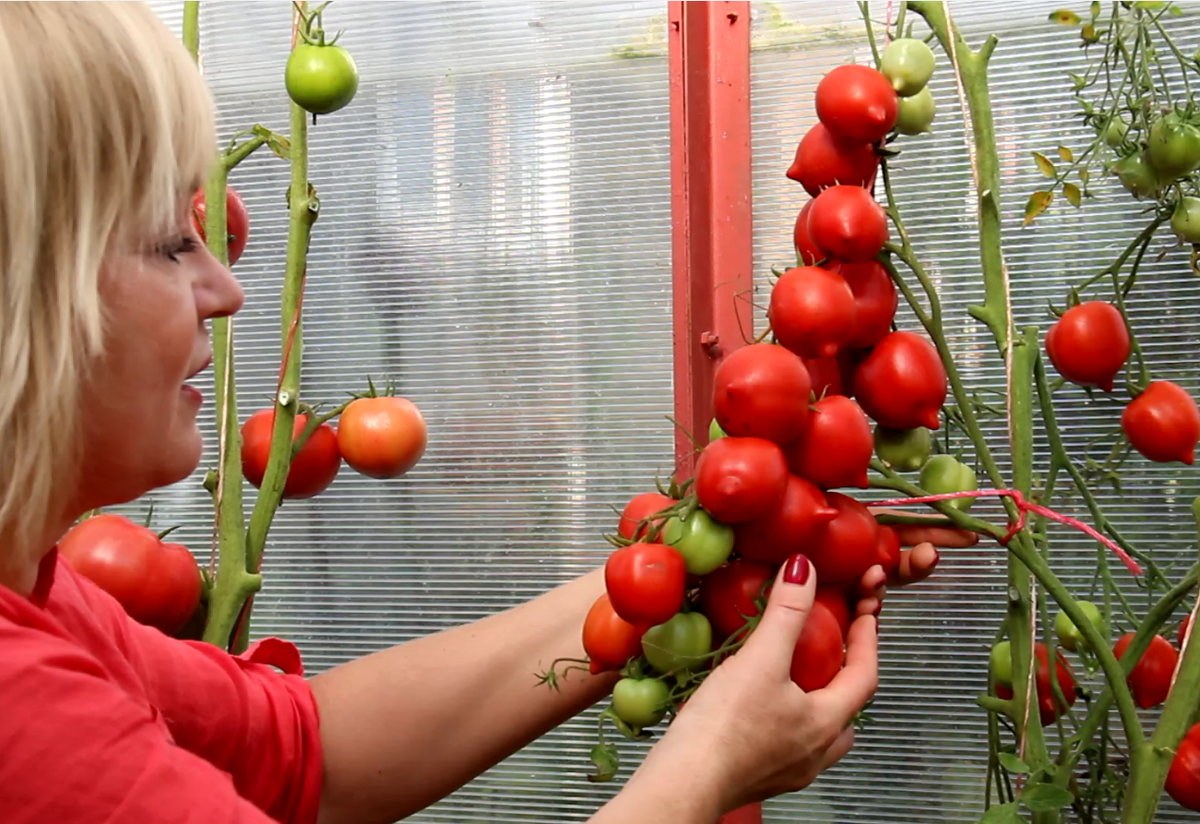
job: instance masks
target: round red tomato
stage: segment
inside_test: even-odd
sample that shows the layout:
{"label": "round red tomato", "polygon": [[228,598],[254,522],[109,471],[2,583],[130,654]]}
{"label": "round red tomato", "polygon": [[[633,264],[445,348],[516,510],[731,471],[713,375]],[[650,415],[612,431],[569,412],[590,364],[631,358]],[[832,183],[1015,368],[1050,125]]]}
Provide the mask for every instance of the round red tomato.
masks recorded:
{"label": "round red tomato", "polygon": [[765,597],[775,576],[775,568],[770,565],[737,558],[704,577],[700,587],[700,610],[709,618],[715,638],[726,639],[746,624],[746,618],[758,615],[756,600],[761,596]]}
{"label": "round red tomato", "polygon": [[641,654],[641,629],[623,619],[613,610],[609,595],[605,593],[598,598],[589,611],[583,626],[583,648],[589,659],[589,669],[594,674],[607,671],[620,671],[630,659]]}
{"label": "round red tomato", "polygon": [[[1161,635],[1156,635],[1129,675],[1128,682],[1135,701],[1139,707],[1146,709],[1157,706],[1166,700],[1179,656],[1174,646]],[[1114,646],[1114,654],[1120,661],[1134,637],[1134,633],[1126,633]]]}
{"label": "round red tomato", "polygon": [[827,396],[838,395],[844,395],[842,384],[842,373],[837,358],[811,358],[803,360],[810,376],[812,393],[819,399]]}
{"label": "round red tomato", "polygon": [[[1074,704],[1077,696],[1076,685],[1071,668],[1060,649],[1056,651],[1056,671],[1059,687],[1066,702],[1057,701],[1050,680],[1048,657],[1048,651],[1044,643],[1038,642],[1035,646],[1035,656],[1037,661],[1036,680],[1036,689],[1040,721],[1044,727],[1054,723],[1058,716],[1057,710],[1064,711]],[[1008,700],[1014,696],[1010,687],[997,683],[996,692],[998,697]]]}
{"label": "round red tomato", "polygon": [[1128,404],[1122,415],[1121,426],[1126,436],[1135,449],[1149,460],[1162,463],[1177,461],[1190,465],[1194,462],[1195,448],[1200,438],[1200,413],[1195,402],[1184,389],[1171,381],[1154,381],[1144,391]]}
{"label": "round red tomato", "polygon": [[[242,199],[233,187],[226,187],[227,243],[228,262],[231,267],[239,260],[245,249],[248,239],[249,224],[248,213]],[[205,191],[201,189],[193,194],[191,214],[192,224],[202,242],[206,242],[205,230],[206,212]]]}
{"label": "round red tomato", "polygon": [[842,587],[834,585],[818,585],[815,595],[815,602],[822,604],[837,620],[843,639],[848,635],[851,619],[850,605],[848,601],[846,591]]}
{"label": "round red tomato", "polygon": [[799,212],[794,226],[793,239],[799,262],[801,266],[815,265],[826,257],[812,240],[808,227],[809,218],[813,201],[810,200]]}
{"label": "round red tomato", "polygon": [[885,76],[875,69],[864,65],[849,64],[837,67],[825,75],[816,88],[816,109],[819,119],[836,138],[847,142],[874,143],[884,138],[896,123],[899,107],[897,94]]}
{"label": "round red tomato", "polygon": [[849,286],[854,296],[856,305],[855,322],[855,332],[849,345],[857,349],[867,349],[877,344],[890,332],[898,305],[898,295],[894,282],[885,267],[876,260],[863,263],[838,263],[832,266],[831,270],[841,275]]}
{"label": "round red tomato", "polygon": [[726,356],[716,370],[714,378],[714,406],[716,419],[727,435],[762,438],[781,444],[790,443],[800,436],[809,414],[810,377],[801,359],[783,347],[767,343],[759,343],[739,348]]}
{"label": "round red tomato", "polygon": [[685,590],[686,568],[682,555],[674,548],[663,544],[636,543],[616,550],[610,555],[605,568],[606,586],[611,605],[616,614],[629,623],[643,628],[666,622],[682,608]]}
{"label": "round red tomato", "polygon": [[897,331],[888,334],[857,367],[853,382],[853,391],[864,412],[878,423],[888,428],[906,430],[921,426],[936,430],[940,424],[939,413],[947,394],[947,374],[937,351],[927,340],[911,332]]}
{"label": "round red tomato", "polygon": [[827,504],[837,511],[837,515],[825,524],[810,543],[806,553],[817,573],[818,581],[823,584],[844,584],[858,581],[869,568],[878,562],[878,525],[867,507],[851,497],[835,492],[827,492]]}
{"label": "round red tomato", "polygon": [[867,470],[874,451],[874,441],[870,423],[855,400],[835,394],[816,402],[801,437],[786,452],[791,472],[824,489],[847,487],[867,488],[868,484]]}
{"label": "round red tomato", "polygon": [[866,189],[856,186],[837,185],[825,190],[812,201],[812,209],[808,222],[808,231],[812,241],[823,254],[841,261],[856,263],[871,261],[880,253],[889,236],[886,212]]}
{"label": "round red tomato", "polygon": [[[618,528],[619,535],[629,540],[645,540],[651,523],[661,529],[652,542],[662,543],[661,528],[665,519],[656,519],[652,522],[647,520],[677,503],[676,500],[656,492],[647,492],[634,496],[627,504],[620,517]],[[647,521],[646,525],[641,523]]]}
{"label": "round red tomato", "polygon": [[877,563],[882,566],[884,572],[890,575],[898,569],[901,561],[901,543],[898,532],[889,525],[878,524]]}
{"label": "round red tomato", "polygon": [[817,600],[813,604],[793,653],[790,669],[790,679],[806,692],[822,689],[832,681],[844,664],[844,636],[838,618],[825,601]]}
{"label": "round red tomato", "polygon": [[[338,474],[341,464],[337,435],[329,424],[323,423],[316,428],[299,452],[292,459],[283,494],[285,498],[300,499],[314,497],[328,488]],[[270,408],[252,414],[242,428],[242,447],[241,456],[244,477],[255,487],[260,487],[267,469],[275,410]],[[299,414],[295,418],[293,429],[293,444],[307,424],[307,415]]]}
{"label": "round red tomato", "polygon": [[1165,783],[1165,789],[1173,800],[1183,808],[1194,811],[1200,811],[1200,723],[1190,728],[1176,750]]}
{"label": "round red tomato", "polygon": [[855,326],[855,300],[849,286],[840,275],[819,267],[805,266],[787,270],[774,285],[769,302],[768,317],[773,333],[780,344],[803,358],[832,357],[851,340]]}
{"label": "round red tomato", "polygon": [[788,478],[785,494],[779,506],[771,512],[757,519],[738,524],[735,528],[735,549],[742,558],[771,563],[780,564],[792,556],[805,550],[809,542],[822,526],[837,515],[838,511],[829,506],[823,492],[807,480],[792,475]]}
{"label": "round red tomato", "polygon": [[353,400],[340,415],[336,432],[338,448],[342,457],[351,468],[363,475],[379,479],[389,479],[399,477],[413,468],[423,455],[427,444],[427,428],[420,410],[409,400],[397,397],[369,397]]}
{"label": "round red tomato", "polygon": [[1050,327],[1045,340],[1046,351],[1053,365],[1065,379],[1083,386],[1097,386],[1107,393],[1112,391],[1114,379],[1124,365],[1131,351],[1131,344],[1127,326],[1119,311],[1110,304],[1102,301],[1093,301],[1080,304],[1069,309]]}
{"label": "round red tomato", "polygon": [[787,463],[783,451],[777,444],[760,438],[738,437],[724,437],[707,445],[696,464],[694,488],[701,506],[718,521],[728,524],[737,524],[764,516],[778,507],[786,490],[788,475]]}
{"label": "round red tomato", "polygon": [[810,195],[816,197],[823,189],[840,184],[869,187],[875,179],[880,159],[871,143],[849,143],[835,140],[823,123],[818,122],[807,132],[798,145],[793,163],[786,173],[787,177],[800,183]]}

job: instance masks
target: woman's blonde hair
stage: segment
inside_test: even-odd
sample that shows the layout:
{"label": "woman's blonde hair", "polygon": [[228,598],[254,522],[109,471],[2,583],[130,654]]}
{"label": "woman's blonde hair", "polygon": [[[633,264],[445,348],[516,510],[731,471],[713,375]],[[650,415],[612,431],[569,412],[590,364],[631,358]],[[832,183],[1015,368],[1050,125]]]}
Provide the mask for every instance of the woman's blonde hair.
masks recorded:
{"label": "woman's blonde hair", "polygon": [[[117,246],[178,225],[180,198],[197,188],[216,155],[211,96],[196,65],[179,40],[144,3],[76,2],[0,2],[0,72],[4,115],[0,120],[0,542],[43,551],[30,543],[59,537],[45,534],[79,481],[72,464],[80,452],[81,391],[90,363],[102,352],[105,316],[97,291],[104,255]],[[10,545],[0,546],[0,570],[16,561]]]}

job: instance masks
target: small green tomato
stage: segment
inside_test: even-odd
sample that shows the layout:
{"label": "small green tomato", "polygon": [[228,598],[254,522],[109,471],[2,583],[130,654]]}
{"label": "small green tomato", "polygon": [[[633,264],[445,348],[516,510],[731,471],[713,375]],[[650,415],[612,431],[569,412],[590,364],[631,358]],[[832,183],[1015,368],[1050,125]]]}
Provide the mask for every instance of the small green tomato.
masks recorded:
{"label": "small green tomato", "polygon": [[1177,204],[1171,219],[1171,225],[1172,229],[1179,239],[1186,243],[1200,243],[1200,198],[1187,196],[1181,198]]}
{"label": "small green tomato", "polygon": [[908,430],[894,430],[877,425],[874,434],[874,443],[877,456],[894,469],[901,472],[916,471],[922,468],[930,456],[931,448],[931,432],[923,426]]}
{"label": "small green tomato", "polygon": [[[956,492],[974,491],[978,489],[976,472],[970,467],[947,454],[939,454],[931,457],[922,468],[920,475],[920,486],[931,494],[944,494]],[[961,497],[948,501],[951,505],[965,512],[974,504],[974,497]]]}
{"label": "small green tomato", "polygon": [[1013,669],[1011,647],[1010,642],[1006,640],[998,643],[992,648],[990,656],[989,667],[992,678],[996,684],[1008,687],[1012,687]]}
{"label": "small green tomato", "polygon": [[899,38],[890,42],[881,55],[880,70],[900,97],[912,97],[924,90],[935,68],[935,57],[928,45],[921,40],[913,38]]}
{"label": "small green tomato", "polygon": [[900,98],[897,119],[895,127],[898,133],[911,136],[920,134],[931,130],[931,126],[936,114],[935,100],[927,87],[911,97]]}
{"label": "small green tomato", "polygon": [[683,521],[676,515],[667,520],[662,529],[662,541],[678,550],[683,557],[688,572],[695,575],[706,575],[721,566],[727,560],[733,549],[735,541],[735,533],[733,528],[712,518],[705,510],[697,508]]}
{"label": "small green tomato", "polygon": [[664,681],[654,678],[623,678],[614,686],[612,694],[613,710],[619,719],[633,727],[639,729],[657,724],[666,716],[666,703],[669,697],[669,687]]}
{"label": "small green tomato", "polygon": [[[1059,643],[1063,648],[1074,651],[1088,646],[1083,634],[1064,611],[1059,611],[1055,620],[1055,628]],[[1104,635],[1104,625],[1100,610],[1094,603],[1087,601],[1079,601],[1078,605],[1088,619],[1100,632]]]}

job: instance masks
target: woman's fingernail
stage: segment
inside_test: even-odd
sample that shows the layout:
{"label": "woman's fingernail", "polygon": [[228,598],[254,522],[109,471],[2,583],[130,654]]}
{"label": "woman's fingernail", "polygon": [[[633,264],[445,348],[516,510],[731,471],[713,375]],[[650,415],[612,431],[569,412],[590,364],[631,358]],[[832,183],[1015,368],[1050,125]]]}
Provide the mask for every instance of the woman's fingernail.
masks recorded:
{"label": "woman's fingernail", "polygon": [[933,565],[935,568],[940,561],[940,553],[935,546],[934,551],[934,556]]}
{"label": "woman's fingernail", "polygon": [[803,585],[807,582],[810,572],[810,563],[808,558],[802,554],[796,554],[791,557],[788,562],[784,574],[784,581],[790,584]]}

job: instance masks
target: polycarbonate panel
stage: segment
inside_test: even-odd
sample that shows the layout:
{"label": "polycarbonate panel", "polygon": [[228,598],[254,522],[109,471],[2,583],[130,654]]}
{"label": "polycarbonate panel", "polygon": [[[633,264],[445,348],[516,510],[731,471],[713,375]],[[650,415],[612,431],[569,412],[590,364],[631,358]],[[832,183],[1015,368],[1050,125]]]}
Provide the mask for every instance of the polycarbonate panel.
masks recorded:
{"label": "polycarbonate panel", "polygon": [[[980,815],[986,771],[986,716],[973,702],[986,688],[987,653],[1004,612],[1005,552],[993,544],[944,552],[937,578],[889,596],[881,624],[881,688],[853,753],[803,793],[766,805],[768,822],[975,822]],[[1059,200],[1031,226],[1020,227],[1025,200],[1045,183],[1032,160],[1032,150],[1052,155],[1060,142],[1081,150],[1091,139],[1079,123],[1066,72],[1083,72],[1077,34],[1046,21],[1060,3],[1005,2],[950,3],[951,12],[972,46],[992,32],[1001,39],[991,63],[990,84],[1000,158],[1004,232],[1018,325],[1049,326],[1048,299],[1063,307],[1067,288],[1108,265],[1149,221],[1138,204],[1110,181],[1092,182],[1093,198],[1078,212]],[[844,0],[835,3],[761,2],[753,3],[752,106],[754,161],[755,266],[762,304],[766,303],[770,267],[793,266],[792,225],[809,195],[784,175],[800,139],[816,121],[813,92],[822,75],[840,63],[872,61],[858,5]],[[949,339],[965,382],[991,402],[1005,389],[1003,370],[989,331],[967,315],[966,306],[982,301],[973,189],[958,98],[948,58],[935,46],[938,66],[931,84],[938,108],[933,134],[897,141],[902,153],[892,164],[896,194],[917,252],[941,290]],[[1144,264],[1128,310],[1155,375],[1179,382],[1195,395],[1200,389],[1194,362],[1200,327],[1195,319],[1200,283],[1188,270],[1187,253],[1177,248],[1157,263],[1155,254],[1175,243],[1169,232],[1162,230]],[[1178,571],[1196,560],[1196,535],[1188,505],[1200,489],[1195,469],[1150,464],[1135,456],[1122,471],[1124,495],[1097,484],[1103,509],[1123,533]],[[1119,423],[1119,404],[1068,385],[1054,395],[1059,420],[1073,458],[1082,463],[1088,441],[1110,436]],[[1075,593],[1087,593],[1097,565],[1096,545],[1083,535],[1055,525],[1051,532],[1054,567]],[[1186,4],[1188,15],[1169,24],[1190,55],[1200,34],[1200,17]],[[1090,521],[1077,495],[1060,475],[1054,507]],[[1146,598],[1112,555],[1107,559],[1138,610],[1145,610]],[[986,421],[989,444],[999,458],[1008,456],[1003,419]],[[1194,820],[1165,796],[1158,821]],[[980,501],[973,510],[1002,523],[999,504]],[[880,22],[899,5],[873,2],[870,13]],[[910,311],[898,315],[900,328],[920,328]],[[951,443],[974,455],[960,434]],[[1108,449],[1096,446],[1091,456],[1103,461]],[[1144,725],[1154,722],[1157,712],[1144,712]],[[1039,457],[1048,454],[1039,437]]]}

